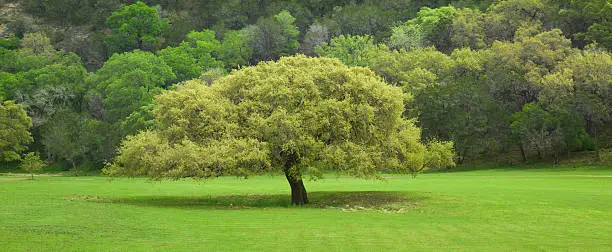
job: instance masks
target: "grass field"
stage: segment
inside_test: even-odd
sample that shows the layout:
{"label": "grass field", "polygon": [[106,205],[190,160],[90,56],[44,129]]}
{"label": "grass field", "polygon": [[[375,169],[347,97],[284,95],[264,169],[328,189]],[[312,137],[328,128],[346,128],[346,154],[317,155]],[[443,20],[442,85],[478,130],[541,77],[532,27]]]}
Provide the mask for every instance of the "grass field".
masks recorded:
{"label": "grass field", "polygon": [[81,177],[39,176],[35,181],[27,180],[28,176],[0,175],[0,251],[117,251],[286,250],[344,251],[363,250],[443,250],[484,251],[549,250],[612,251],[612,169],[551,169],[501,170],[487,170],[425,174],[415,179],[405,176],[387,176],[387,181],[374,181],[331,176],[325,180],[307,181],[306,186],[313,204],[307,207],[289,207],[289,187],[282,176],[261,176],[248,179],[222,178],[205,181],[178,181],[150,182],[145,179],[117,179],[111,181],[104,177]]}

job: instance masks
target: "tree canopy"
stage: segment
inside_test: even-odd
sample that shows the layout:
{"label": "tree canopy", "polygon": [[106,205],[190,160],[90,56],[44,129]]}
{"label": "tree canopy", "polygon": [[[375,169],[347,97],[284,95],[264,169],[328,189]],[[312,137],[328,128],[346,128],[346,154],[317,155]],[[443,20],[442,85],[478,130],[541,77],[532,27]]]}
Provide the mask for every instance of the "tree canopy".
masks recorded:
{"label": "tree canopy", "polygon": [[122,52],[130,51],[135,49],[148,50],[154,50],[158,49],[161,43],[161,36],[168,27],[168,20],[159,17],[158,12],[155,8],[151,7],[140,1],[136,2],[138,3],[121,7],[121,11],[113,12],[111,16],[106,19],[106,24],[114,33],[106,37],[105,42],[109,55]]}
{"label": "tree canopy", "polygon": [[104,97],[105,119],[110,122],[116,122],[125,118],[142,106],[148,105],[152,100],[154,95],[176,78],[170,67],[161,59],[152,53],[136,50],[137,51],[123,53],[113,55],[96,73],[91,80],[92,85],[103,93]]}
{"label": "tree canopy", "polygon": [[32,142],[33,140],[29,131],[30,127],[32,127],[32,122],[31,118],[27,116],[26,112],[21,105],[16,104],[12,101],[0,102],[0,161],[8,161],[19,160],[21,152],[27,149],[26,145]]}
{"label": "tree canopy", "polygon": [[156,98],[158,106],[155,112],[159,127],[153,130],[143,132],[129,138],[121,144],[119,155],[112,164],[106,167],[105,172],[111,175],[146,175],[155,178],[207,177],[223,175],[246,176],[279,170],[284,173],[292,189],[292,204],[303,204],[308,202],[302,178],[305,172],[315,177],[323,177],[323,170],[333,170],[359,177],[374,177],[377,171],[404,173],[418,173],[425,169],[425,156],[427,149],[420,141],[420,131],[413,122],[402,117],[404,109],[404,96],[400,89],[390,86],[368,69],[347,67],[337,60],[298,56],[281,58],[278,62],[268,62],[236,71],[208,86],[198,81],[191,81],[174,91],[165,92]]}

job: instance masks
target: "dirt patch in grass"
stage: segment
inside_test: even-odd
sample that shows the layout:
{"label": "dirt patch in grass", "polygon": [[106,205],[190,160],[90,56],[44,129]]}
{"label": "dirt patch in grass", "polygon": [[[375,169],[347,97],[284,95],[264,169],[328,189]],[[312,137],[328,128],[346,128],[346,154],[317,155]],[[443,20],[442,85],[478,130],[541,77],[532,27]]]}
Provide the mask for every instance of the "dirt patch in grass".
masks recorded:
{"label": "dirt patch in grass", "polygon": [[424,200],[428,198],[428,196],[419,193],[399,192],[387,192],[366,191],[362,192],[316,192],[311,195],[311,206],[313,207],[337,209],[347,212],[364,211],[376,211],[388,213],[402,213],[407,211],[412,208],[422,205]]}
{"label": "dirt patch in grass", "polygon": [[109,203],[113,201],[107,198],[98,196],[80,195],[75,195],[75,196],[68,198],[67,199],[71,201],[86,201],[101,202],[105,202]]}

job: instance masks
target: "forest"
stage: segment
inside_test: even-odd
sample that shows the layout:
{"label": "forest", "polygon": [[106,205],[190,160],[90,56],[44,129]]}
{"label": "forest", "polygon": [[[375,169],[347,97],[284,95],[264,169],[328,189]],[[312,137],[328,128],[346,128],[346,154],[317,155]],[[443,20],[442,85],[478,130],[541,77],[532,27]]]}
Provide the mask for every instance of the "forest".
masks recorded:
{"label": "forest", "polygon": [[361,177],[371,177],[379,170],[414,174],[429,169],[445,169],[463,164],[481,162],[516,164],[531,162],[556,163],[575,152],[593,152],[597,162],[603,149],[612,147],[612,3],[608,0],[489,0],[425,0],[302,0],[231,0],[227,1],[161,0],[142,1],[107,0],[0,0],[0,162],[30,161],[36,157],[74,172],[103,170],[106,174],[179,178],[261,174],[277,168],[285,172],[294,192],[303,172],[316,176],[328,167]]}

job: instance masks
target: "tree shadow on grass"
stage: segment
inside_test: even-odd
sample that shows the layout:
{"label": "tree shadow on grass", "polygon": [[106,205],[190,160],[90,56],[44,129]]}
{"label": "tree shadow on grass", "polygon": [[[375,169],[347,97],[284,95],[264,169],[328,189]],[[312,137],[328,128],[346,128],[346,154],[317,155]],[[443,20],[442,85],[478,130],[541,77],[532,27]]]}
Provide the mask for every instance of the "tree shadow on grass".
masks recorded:
{"label": "tree shadow on grass", "polygon": [[[150,207],[188,208],[229,209],[270,208],[282,208],[297,207],[290,204],[290,195],[286,194],[238,194],[240,195],[196,196],[192,197],[182,196],[138,196],[122,198],[108,198],[93,196],[76,196],[70,200],[81,200],[104,203],[111,203]],[[335,191],[331,192],[312,192],[308,194],[310,203],[301,208],[324,208],[339,209],[345,211],[374,210],[396,212],[400,212],[422,205],[423,201],[429,198],[428,194],[413,192],[388,192],[366,191],[349,192],[345,191]]]}

